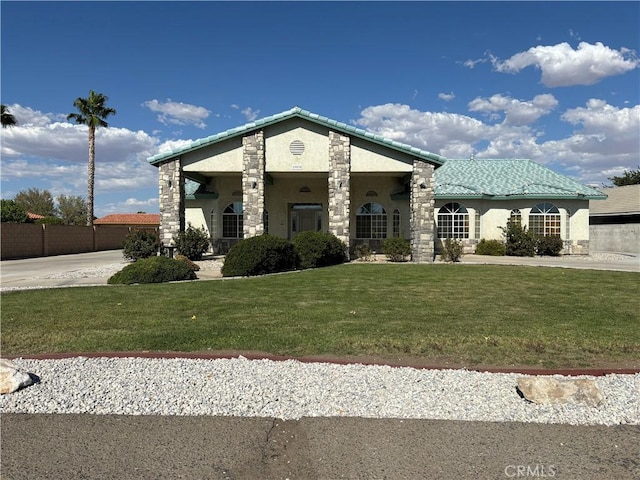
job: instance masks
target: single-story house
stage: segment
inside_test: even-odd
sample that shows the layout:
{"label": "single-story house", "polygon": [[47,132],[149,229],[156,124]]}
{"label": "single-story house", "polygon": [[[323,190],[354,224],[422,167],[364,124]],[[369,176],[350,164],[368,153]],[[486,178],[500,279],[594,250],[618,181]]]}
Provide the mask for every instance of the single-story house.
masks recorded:
{"label": "single-story house", "polygon": [[604,201],[590,202],[590,245],[593,250],[600,251],[629,253],[640,254],[640,185],[629,185],[610,188],[605,189],[608,198]]}
{"label": "single-story house", "polygon": [[160,232],[162,244],[170,245],[174,236],[188,224],[208,229],[216,252],[224,252],[240,239],[265,233],[293,240],[299,232],[311,230],[331,232],[351,248],[364,242],[377,249],[385,238],[397,236],[410,240],[413,262],[432,262],[440,239],[460,238],[469,252],[480,238],[500,238],[509,218],[516,218],[541,235],[558,235],[564,240],[566,253],[587,253],[589,240],[588,215],[589,200],[607,197],[600,192],[528,160],[452,160],[301,109],[297,107],[194,142],[187,146],[151,157],[150,163],[159,168]]}

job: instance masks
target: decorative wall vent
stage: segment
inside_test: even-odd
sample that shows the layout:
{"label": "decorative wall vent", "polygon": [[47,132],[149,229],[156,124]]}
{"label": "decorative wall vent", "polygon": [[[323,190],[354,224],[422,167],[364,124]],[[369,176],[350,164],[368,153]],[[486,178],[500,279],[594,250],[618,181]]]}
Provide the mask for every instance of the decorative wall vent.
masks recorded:
{"label": "decorative wall vent", "polygon": [[289,147],[290,151],[293,155],[300,155],[304,152],[305,148],[305,146],[303,142],[299,140],[294,140],[290,145]]}
{"label": "decorative wall vent", "polygon": [[310,193],[311,191],[311,190],[308,186],[304,186],[300,188],[299,192],[304,193]]}
{"label": "decorative wall vent", "polygon": [[366,197],[377,197],[378,195],[379,194],[375,191],[371,190],[366,193]]}

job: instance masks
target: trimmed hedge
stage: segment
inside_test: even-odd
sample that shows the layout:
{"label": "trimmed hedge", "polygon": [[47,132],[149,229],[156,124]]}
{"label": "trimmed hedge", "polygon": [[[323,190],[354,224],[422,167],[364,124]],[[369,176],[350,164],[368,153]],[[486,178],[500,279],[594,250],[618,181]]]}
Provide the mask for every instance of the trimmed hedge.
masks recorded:
{"label": "trimmed hedge", "polygon": [[232,246],[226,256],[221,272],[223,277],[240,276],[254,276],[292,270],[296,269],[297,257],[292,243],[285,239],[266,234],[245,239]]}
{"label": "trimmed hedge", "polygon": [[481,239],[476,248],[475,254],[479,255],[498,256],[504,256],[505,254],[506,248],[504,243],[498,240],[491,240]]}
{"label": "trimmed hedge", "polygon": [[303,269],[322,267],[340,264],[346,260],[347,254],[346,245],[333,234],[321,232],[306,231],[297,234],[293,241],[293,246],[298,257],[299,267]]}
{"label": "trimmed hedge", "polygon": [[196,275],[189,265],[183,261],[173,259],[163,256],[155,256],[141,259],[127,266],[109,278],[108,284],[133,284],[137,283],[141,284],[156,283],[197,279]]}

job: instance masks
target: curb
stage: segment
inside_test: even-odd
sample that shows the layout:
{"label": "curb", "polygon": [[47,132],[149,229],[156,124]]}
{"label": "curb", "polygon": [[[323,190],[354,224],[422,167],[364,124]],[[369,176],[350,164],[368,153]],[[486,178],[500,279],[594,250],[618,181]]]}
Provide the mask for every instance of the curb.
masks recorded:
{"label": "curb", "polygon": [[414,362],[363,361],[353,360],[337,357],[291,357],[266,354],[246,353],[223,354],[208,353],[170,352],[158,352],[142,351],[140,352],[97,352],[59,353],[24,355],[9,355],[3,357],[12,360],[17,358],[39,360],[55,360],[78,357],[95,358],[137,358],[160,359],[193,359],[210,360],[243,358],[251,360],[287,361],[291,360],[303,363],[327,363],[339,365],[359,364],[369,366],[387,366],[395,368],[411,368],[429,370],[464,370],[488,373],[511,373],[527,375],[597,376],[603,376],[612,374],[625,375],[634,375],[640,373],[640,367],[628,368],[572,368],[546,369],[534,367],[472,367],[445,367]]}

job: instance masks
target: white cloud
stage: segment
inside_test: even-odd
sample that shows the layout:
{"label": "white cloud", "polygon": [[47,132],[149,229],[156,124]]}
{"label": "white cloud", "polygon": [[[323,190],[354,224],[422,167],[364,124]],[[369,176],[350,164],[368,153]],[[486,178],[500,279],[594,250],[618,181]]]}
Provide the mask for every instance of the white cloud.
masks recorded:
{"label": "white cloud", "polygon": [[423,112],[413,109],[407,105],[397,104],[387,104],[369,107],[361,111],[361,117],[355,123],[362,127],[391,139],[447,156],[470,156],[472,144],[490,135],[494,127],[484,124],[480,121],[471,117],[457,114],[436,112]]}
{"label": "white cloud", "polygon": [[587,163],[598,163],[602,162],[611,163],[607,158],[610,157],[618,162],[617,167],[624,158],[626,165],[637,165],[638,159],[638,148],[640,144],[640,105],[630,108],[618,108],[608,104],[604,100],[590,99],[585,106],[568,110],[562,115],[562,119],[581,129],[574,131],[570,138],[565,139],[566,149],[586,159]]}
{"label": "white cloud", "polygon": [[361,111],[361,115],[356,124],[375,133],[451,158],[468,158],[473,152],[477,158],[527,158],[554,168],[572,172],[572,176],[585,183],[605,183],[611,173],[636,168],[638,147],[640,143],[640,106],[629,108],[616,108],[601,100],[590,100],[585,107],[566,110],[560,118],[576,127],[576,131],[564,138],[544,141],[545,132],[526,123],[547,113],[558,104],[552,95],[541,95],[528,102],[516,101],[506,96],[498,95],[487,99],[477,99],[469,104],[470,110],[492,113],[503,112],[521,121],[502,122],[492,125],[466,115],[419,111],[402,104],[387,104],[367,107]]}
{"label": "white cloud", "polygon": [[257,118],[260,113],[260,110],[255,110],[255,111],[250,107],[248,107],[240,111],[245,116],[248,121],[253,121]]}
{"label": "white cloud", "polygon": [[158,197],[154,197],[146,199],[139,199],[134,197],[130,197],[122,201],[105,203],[101,208],[101,216],[113,213],[135,213],[139,211],[152,212],[158,210],[159,200],[158,202]]}
{"label": "white cloud", "polygon": [[440,93],[438,94],[438,98],[444,101],[448,101],[447,102],[452,100],[455,98],[455,94],[452,92],[450,93]]}
{"label": "white cloud", "polygon": [[548,94],[538,95],[529,101],[525,101],[517,100],[507,96],[497,94],[487,98],[477,97],[468,104],[469,110],[473,112],[480,112],[490,114],[490,118],[494,119],[499,117],[498,113],[504,113],[504,121],[505,125],[528,125],[533,123],[542,116],[550,113],[558,104],[558,102],[553,95]]}
{"label": "white cloud", "polygon": [[206,127],[205,119],[209,116],[211,112],[203,107],[193,105],[180,102],[175,102],[168,98],[166,102],[160,102],[155,99],[144,102],[142,105],[159,114],[157,120],[166,125],[170,124],[183,125],[193,125],[202,129]]}
{"label": "white cloud", "polygon": [[496,71],[506,73],[517,73],[530,66],[540,69],[542,73],[541,82],[548,87],[556,87],[578,85],[592,85],[607,77],[618,75],[631,71],[640,66],[640,61],[634,51],[624,48],[617,50],[608,47],[599,42],[592,44],[581,41],[575,51],[568,43],[564,42],[553,46],[537,46],[516,54],[504,61],[491,57],[492,63]]}

